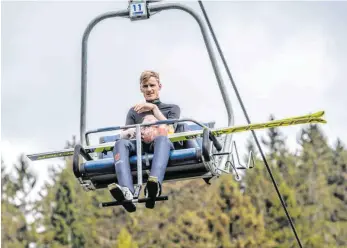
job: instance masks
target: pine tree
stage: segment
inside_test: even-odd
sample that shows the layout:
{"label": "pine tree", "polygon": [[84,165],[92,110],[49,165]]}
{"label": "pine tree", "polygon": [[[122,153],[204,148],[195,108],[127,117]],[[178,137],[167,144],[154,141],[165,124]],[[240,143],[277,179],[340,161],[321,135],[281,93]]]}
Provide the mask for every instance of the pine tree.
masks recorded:
{"label": "pine tree", "polygon": [[1,204],[2,210],[2,241],[10,247],[21,247],[28,248],[31,243],[36,241],[35,230],[35,224],[29,224],[25,217],[32,212],[32,206],[30,201],[28,201],[27,197],[36,185],[36,177],[30,169],[28,164],[25,160],[24,155],[19,156],[18,164],[14,164],[14,169],[12,175],[5,172],[5,165],[2,160],[2,186],[1,184],[2,194]]}
{"label": "pine tree", "polygon": [[[262,143],[269,149],[271,161],[276,159],[276,155],[281,157],[281,153],[285,150],[285,138],[278,127],[274,127],[276,128],[269,128],[267,132],[268,138],[268,140],[262,138]],[[269,121],[271,121],[275,120],[275,119],[274,115],[270,115]]]}
{"label": "pine tree", "polygon": [[[98,203],[112,199],[106,188],[95,192],[84,192],[71,171],[71,161],[67,161],[63,171],[53,172],[55,178],[40,203],[41,218],[45,231],[40,234],[40,240],[37,247],[103,247],[107,248],[120,247],[269,247],[297,247],[297,243],[267,171],[262,161],[257,160],[254,168],[246,171],[245,190],[240,190],[240,183],[234,181],[233,176],[225,175],[207,185],[200,179],[164,183],[164,194],[169,196],[169,200],[157,203],[154,210],[146,209],[142,204],[138,204],[137,212],[129,214],[122,207],[98,208]],[[274,160],[270,160],[271,148],[268,161],[277,161],[270,165],[287,207],[291,215],[304,247],[346,247],[347,232],[345,215],[346,165],[346,151],[341,142],[333,149],[329,148],[322,132],[317,128],[311,126],[303,130],[299,141],[302,149],[300,154],[290,154],[286,149],[285,141],[277,136],[276,143],[267,138],[268,144],[275,144],[272,152]],[[66,246],[53,241],[58,228],[53,227],[52,220],[55,213],[57,223],[65,223],[68,242]],[[278,160],[283,162],[283,168],[278,165]],[[56,217],[67,216],[62,220]]]}
{"label": "pine tree", "polygon": [[[75,177],[72,171],[72,159],[64,158],[65,164],[64,168],[58,169],[55,166],[50,169],[51,178],[50,179],[51,183],[46,183],[42,190],[41,199],[37,202],[36,207],[38,212],[36,221],[40,224],[40,228],[44,230],[39,233],[38,247],[96,247],[100,246],[106,248],[115,246],[117,230],[111,228],[118,227],[118,223],[122,220],[112,214],[116,213],[113,208],[99,209],[99,202],[112,200],[109,194],[105,191],[89,192],[85,192]],[[67,142],[66,148],[75,144],[75,141]]]}
{"label": "pine tree", "polygon": [[347,164],[346,151],[341,141],[341,140],[338,139],[334,148],[333,152],[333,156],[332,163],[330,167],[330,171],[331,171],[330,175],[328,175],[328,183],[335,186],[334,189],[334,196],[346,204],[347,204],[347,190],[342,186],[346,185],[347,177]]}
{"label": "pine tree", "polygon": [[333,197],[331,204],[332,209],[330,213],[330,230],[335,240],[336,244],[342,247],[347,246],[347,152],[342,143],[341,140],[338,139],[333,150],[333,157],[330,170],[331,170],[331,174],[327,177],[328,184],[330,185]]}
{"label": "pine tree", "polygon": [[24,216],[19,210],[16,205],[12,200],[16,193],[14,189],[14,184],[9,175],[6,171],[6,166],[2,160],[1,169],[1,229],[1,241],[2,245],[6,245],[8,247],[24,247],[24,243],[22,245],[17,236],[18,231],[24,224]]}
{"label": "pine tree", "polygon": [[52,225],[55,231],[55,236],[53,240],[64,246],[70,244],[71,240],[73,239],[71,229],[72,225],[75,220],[77,212],[73,205],[75,201],[76,197],[75,193],[73,189],[73,186],[70,180],[68,180],[68,174],[66,170],[63,170],[62,174],[61,174],[58,186],[54,200],[56,204],[53,208],[53,213],[51,219]]}
{"label": "pine tree", "polygon": [[253,135],[249,135],[249,136],[246,141],[246,152],[248,152],[244,155],[243,162],[247,164],[248,162],[250,153],[252,153],[254,159],[256,159],[258,156],[258,149],[255,143]]}
{"label": "pine tree", "polygon": [[[246,187],[245,194],[250,196],[251,201],[256,208],[258,213],[263,215],[266,228],[266,236],[276,244],[288,247],[296,247],[296,241],[293,236],[289,222],[279,199],[267,170],[264,165],[263,161],[256,160],[256,166],[252,169],[247,171],[246,182]],[[300,213],[293,188],[295,187],[295,183],[292,179],[295,175],[295,159],[289,153],[286,147],[286,143],[285,138],[278,128],[270,128],[267,133],[267,137],[261,139],[267,151],[266,159],[271,170],[272,174],[275,179],[287,208],[290,212],[291,216],[294,221],[298,219]],[[272,114],[269,121],[274,120],[274,116]]]}
{"label": "pine tree", "polygon": [[40,208],[40,221],[45,229],[40,236],[40,240],[39,244],[45,247],[51,245],[58,247],[84,247],[86,243],[86,236],[88,232],[83,232],[88,229],[82,225],[84,224],[83,217],[83,209],[78,209],[79,205],[78,191],[76,191],[76,181],[69,168],[64,168],[58,175],[53,186],[46,184],[46,193],[45,195],[38,205]]}
{"label": "pine tree", "polygon": [[168,241],[165,246],[170,247],[178,247],[187,248],[191,247],[202,248],[216,247],[216,239],[210,231],[207,223],[204,217],[203,211],[198,211],[186,210],[179,216],[174,225],[170,225],[168,229]]}
{"label": "pine tree", "polygon": [[253,205],[250,198],[247,194],[242,194],[238,185],[230,176],[222,176],[219,180],[211,189],[205,197],[208,201],[205,212],[208,225],[210,231],[216,238],[216,245],[211,247],[271,247],[275,244],[271,240],[267,240],[265,234],[265,228],[263,216],[257,212],[256,208]]}
{"label": "pine tree", "polygon": [[329,173],[329,165],[332,158],[332,153],[322,132],[317,125],[310,125],[309,127],[302,130],[300,137],[299,143],[302,147],[302,151],[298,158],[299,164],[296,175],[296,191],[298,202],[302,209],[298,228],[299,234],[303,237],[303,245],[306,247],[320,247],[321,244],[332,244],[333,240],[333,235],[330,230],[330,218],[332,210],[332,196],[329,189],[327,181],[327,176]]}
{"label": "pine tree", "polygon": [[[281,176],[278,180],[287,180],[287,182],[291,182],[291,178],[293,173],[293,161],[288,160],[284,159],[287,158],[288,150],[286,146],[286,138],[277,126],[274,128],[269,128],[267,132],[267,138],[262,137],[262,142],[268,150],[268,159],[269,163],[275,170],[279,170]],[[276,118],[271,114],[269,120],[272,121]]]}

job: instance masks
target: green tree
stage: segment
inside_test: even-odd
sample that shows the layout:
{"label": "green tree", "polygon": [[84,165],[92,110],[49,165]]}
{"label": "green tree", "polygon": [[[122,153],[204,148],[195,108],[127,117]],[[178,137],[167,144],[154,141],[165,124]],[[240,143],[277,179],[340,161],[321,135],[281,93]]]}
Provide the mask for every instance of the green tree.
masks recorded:
{"label": "green tree", "polygon": [[252,153],[254,159],[256,159],[258,156],[258,149],[254,140],[254,138],[252,134],[247,138],[246,143],[246,153],[243,158],[244,163],[248,163],[250,153]]}
{"label": "green tree", "polygon": [[338,139],[335,146],[333,150],[333,155],[332,162],[330,168],[330,173],[327,180],[329,185],[333,185],[333,190],[334,196],[338,199],[343,203],[347,205],[347,190],[344,186],[346,185],[347,177],[347,160],[346,151],[341,141],[341,140]]}
{"label": "green tree", "polygon": [[206,208],[206,217],[209,229],[216,238],[216,247],[271,247],[274,243],[266,239],[265,232],[264,220],[262,215],[257,213],[256,209],[253,205],[249,196],[241,192],[238,184],[229,176],[222,176],[216,184],[211,189],[206,196],[208,200]]}
{"label": "green tree", "polygon": [[168,229],[168,243],[164,246],[173,247],[180,247],[185,248],[192,247],[201,248],[216,247],[216,239],[210,231],[205,218],[204,218],[206,214],[202,211],[195,211],[187,210],[180,215],[176,221],[175,225],[170,225]]}
{"label": "green tree", "polygon": [[138,248],[138,247],[137,243],[132,240],[132,236],[131,235],[127,230],[126,228],[122,228],[118,236],[117,241],[117,248]]}
{"label": "green tree", "polygon": [[49,245],[60,247],[84,247],[86,240],[81,224],[84,224],[79,216],[83,215],[78,208],[78,192],[76,192],[74,179],[72,173],[66,168],[59,173],[58,178],[54,178],[55,184],[52,186],[48,184],[46,186],[46,194],[38,205],[40,208],[40,221],[45,229],[41,234],[41,235],[39,244],[45,247]]}
{"label": "green tree", "polygon": [[[276,128],[271,128],[267,129],[267,133],[268,139],[263,138],[261,139],[263,144],[267,147],[270,153],[270,159],[273,160],[277,159],[278,157],[282,155],[282,153],[285,149],[285,138],[278,127],[274,127]],[[274,115],[270,115],[269,120],[270,121],[276,120],[275,119]]]}
{"label": "green tree", "polygon": [[[297,243],[267,171],[262,161],[256,158],[254,169],[247,170],[244,182],[245,189],[240,190],[240,182],[236,182],[232,175],[225,175],[207,185],[201,179],[170,182],[164,182],[163,195],[169,195],[169,200],[157,203],[154,210],[146,209],[143,204],[137,204],[137,212],[129,214],[121,207],[98,208],[98,203],[112,200],[107,188],[94,192],[84,192],[72,172],[70,160],[66,160],[66,166],[60,171],[51,171],[54,179],[50,185],[45,187],[45,193],[38,204],[41,214],[38,223],[42,223],[44,230],[39,236],[40,240],[37,247],[103,247],[107,248],[120,247],[269,247],[297,247]],[[282,135],[269,132],[264,140],[270,148],[267,157],[286,205],[291,215],[304,247],[346,247],[346,191],[346,151],[341,142],[333,148],[329,147],[326,139],[320,129],[312,125],[302,130],[299,141],[301,151],[297,154],[291,154],[286,148],[286,142]],[[68,241],[66,246],[54,240],[59,226],[63,226],[64,236]],[[53,215],[58,224],[53,225]],[[280,166],[277,161],[283,162]]]}
{"label": "green tree", "polygon": [[113,208],[99,209],[99,203],[105,201],[111,201],[110,195],[107,191],[87,192],[84,191],[72,172],[72,159],[66,159],[66,166],[61,170],[51,169],[51,183],[46,183],[42,191],[41,198],[36,205],[38,213],[37,217],[37,221],[41,226],[43,231],[39,233],[39,238],[38,247],[106,247],[104,248],[113,247],[116,243],[117,234],[120,229],[119,223],[126,223],[126,219],[122,220],[122,216],[118,214],[122,212],[121,208]]}
{"label": "green tree", "polygon": [[329,173],[329,169],[333,154],[331,149],[328,145],[323,133],[317,125],[309,125],[307,128],[303,129],[300,135],[299,143],[302,147],[301,153],[297,158],[299,163],[298,164],[296,176],[296,191],[298,203],[301,207],[301,218],[297,223],[299,227],[298,230],[300,236],[303,237],[303,245],[306,247],[319,247],[323,244],[333,244],[334,240],[333,235],[330,230],[330,217],[333,211],[332,204],[333,200],[332,195],[327,182],[327,177]]}
{"label": "green tree", "polygon": [[330,186],[333,197],[331,204],[332,209],[330,212],[330,224],[329,228],[337,245],[343,247],[347,246],[347,152],[342,143],[340,139],[338,139],[333,150],[333,157],[330,170],[331,170],[331,174],[327,178],[328,183]]}
{"label": "green tree", "polygon": [[15,196],[14,184],[9,175],[6,171],[6,166],[2,160],[1,169],[1,229],[1,242],[4,247],[25,247],[19,240],[17,236],[18,232],[24,224],[24,217],[23,215],[16,206],[11,200]]}
{"label": "green tree", "polygon": [[2,180],[1,188],[2,192],[1,202],[2,212],[2,243],[9,247],[22,247],[27,248],[31,243],[36,241],[35,230],[35,224],[28,223],[26,216],[32,212],[32,205],[27,197],[36,185],[36,176],[29,168],[29,166],[25,159],[24,155],[20,155],[18,160],[18,164],[13,165],[14,170],[12,170],[12,174],[7,173],[5,170],[6,166],[2,160],[1,176]]}
{"label": "green tree", "polygon": [[[286,145],[286,138],[277,126],[274,128],[269,128],[266,134],[266,138],[262,137],[262,142],[268,150],[268,155],[267,155],[269,163],[273,169],[279,172],[278,175],[279,177],[275,180],[284,180],[290,185],[294,184],[293,180],[295,168],[294,169],[295,164],[295,160],[290,154]],[[271,114],[269,120],[272,121],[276,118]]]}

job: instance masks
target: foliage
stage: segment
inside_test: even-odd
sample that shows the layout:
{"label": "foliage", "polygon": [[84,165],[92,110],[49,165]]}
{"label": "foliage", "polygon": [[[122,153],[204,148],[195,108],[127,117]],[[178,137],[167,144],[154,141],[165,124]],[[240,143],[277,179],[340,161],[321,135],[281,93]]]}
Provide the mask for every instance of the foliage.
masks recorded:
{"label": "foliage", "polygon": [[[202,179],[164,184],[164,194],[170,195],[169,201],[157,202],[155,210],[146,209],[143,205],[138,205],[137,212],[129,214],[121,207],[98,208],[99,202],[113,200],[107,190],[98,190],[94,192],[84,192],[71,171],[72,161],[66,158],[66,166],[61,170],[51,169],[51,184],[45,184],[41,191],[41,198],[33,205],[19,196],[28,195],[35,184],[36,178],[21,159],[12,176],[2,169],[2,244],[6,247],[28,247],[29,243],[35,243],[37,247],[123,247],[127,248],[148,247],[241,247],[297,247],[297,243],[272,182],[262,160],[257,156],[254,169],[248,170],[243,178],[242,189],[239,182],[235,182],[233,176],[223,176],[208,186]],[[342,141],[337,139],[334,146],[330,147],[326,138],[317,125],[310,125],[300,131],[298,141],[299,153],[292,153],[288,150],[285,138],[277,128],[269,129],[266,136],[261,138],[262,145],[266,148],[269,165],[304,247],[347,247],[347,151]],[[251,138],[247,142],[247,148],[257,154],[257,150]],[[35,224],[29,224],[25,217],[29,214],[35,216]],[[71,147],[75,144],[74,140],[66,145]]]}

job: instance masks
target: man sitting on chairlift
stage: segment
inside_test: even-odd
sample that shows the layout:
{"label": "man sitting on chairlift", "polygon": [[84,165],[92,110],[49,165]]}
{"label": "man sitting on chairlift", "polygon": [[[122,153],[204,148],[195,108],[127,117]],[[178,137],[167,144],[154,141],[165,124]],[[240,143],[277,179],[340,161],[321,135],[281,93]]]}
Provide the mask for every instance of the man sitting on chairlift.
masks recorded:
{"label": "man sitting on chairlift", "polygon": [[[146,102],[137,104],[129,109],[126,119],[126,125],[140,124],[145,121],[144,117],[148,115],[153,115],[155,120],[180,119],[180,107],[177,105],[164,103],[160,101],[159,93],[162,87],[158,73],[151,71],[144,71],[140,77],[140,90],[144,97]],[[163,131],[169,129],[162,129],[159,132],[153,133],[149,127],[146,132],[142,132],[142,146],[143,152],[153,153],[153,158],[151,166],[151,171],[145,189],[145,196],[154,200],[146,201],[146,208],[154,208],[155,202],[155,198],[161,195],[162,189],[162,184],[169,159],[170,151],[174,149],[174,146],[167,136],[167,132]],[[111,194],[117,201],[132,200],[135,191],[129,161],[129,156],[136,154],[136,142],[128,140],[127,137],[134,137],[135,128],[123,131],[121,140],[116,141],[113,152],[116,172],[118,184],[113,183],[108,186]],[[122,205],[128,212],[132,212],[136,211],[136,206],[131,202]],[[176,132],[183,132],[188,131],[187,124],[180,123],[178,127],[175,123]],[[197,147],[196,140],[188,140],[183,147]]]}

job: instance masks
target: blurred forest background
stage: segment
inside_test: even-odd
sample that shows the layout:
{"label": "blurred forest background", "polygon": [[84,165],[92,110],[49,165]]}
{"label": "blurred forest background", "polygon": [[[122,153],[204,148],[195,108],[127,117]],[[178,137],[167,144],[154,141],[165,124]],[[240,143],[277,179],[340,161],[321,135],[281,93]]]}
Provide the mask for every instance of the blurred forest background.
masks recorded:
{"label": "blurred forest background", "polygon": [[[28,201],[26,197],[36,183],[36,179],[24,157],[20,157],[12,175],[5,173],[6,164],[2,163],[1,230],[2,247],[10,248],[45,247],[103,247],[107,248],[166,247],[224,248],[229,247],[298,247],[294,236],[268,173],[261,159],[257,156],[255,167],[247,171],[241,182],[236,182],[233,175],[223,176],[208,186],[202,179],[170,183],[165,184],[164,193],[169,195],[169,200],[157,203],[154,211],[145,208],[143,204],[139,205],[137,213],[129,214],[121,207],[98,208],[99,202],[110,201],[111,197],[107,190],[92,192],[84,192],[73,175],[71,168],[71,160],[66,160],[66,167],[61,169],[51,168],[51,182],[46,184],[40,191],[40,199],[34,202]],[[278,129],[269,129],[264,137],[261,137],[271,168],[295,225],[299,236],[304,247],[347,247],[347,151],[343,143],[339,140],[334,141],[334,146],[330,147],[324,134],[316,125],[306,125],[298,134],[298,151],[294,153],[288,151],[285,138]],[[258,154],[251,136],[247,148]],[[27,219],[28,214],[33,221]]]}

